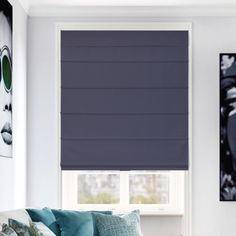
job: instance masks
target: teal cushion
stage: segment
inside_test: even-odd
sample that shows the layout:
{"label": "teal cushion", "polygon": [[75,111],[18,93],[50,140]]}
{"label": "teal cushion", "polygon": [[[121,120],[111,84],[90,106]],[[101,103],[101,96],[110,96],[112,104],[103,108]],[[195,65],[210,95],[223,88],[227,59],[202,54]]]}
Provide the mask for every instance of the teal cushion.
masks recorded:
{"label": "teal cushion", "polygon": [[75,211],[59,210],[52,210],[52,211],[55,216],[57,220],[57,224],[59,225],[61,233],[61,236],[93,236],[94,233],[93,220],[91,212],[79,212]]}
{"label": "teal cushion", "polygon": [[99,236],[98,230],[96,226],[95,216],[97,213],[104,214],[110,214],[111,216],[112,212],[110,211],[101,211],[103,212],[92,211],[82,212],[76,211],[60,210],[56,210],[52,209],[52,211],[55,216],[57,220],[57,224],[59,225],[61,232],[61,236]]}
{"label": "teal cushion", "polygon": [[134,211],[130,213],[125,215],[119,216],[121,215],[110,215],[112,216],[101,214],[97,214],[95,215],[96,223],[100,235],[105,236],[142,236],[140,225],[140,220],[139,211]]}
{"label": "teal cushion", "polygon": [[22,236],[34,236],[31,232],[29,227],[26,225],[16,220],[12,219],[8,219],[9,226],[15,231],[17,235]]}
{"label": "teal cushion", "polygon": [[60,236],[60,231],[59,227],[56,222],[56,219],[54,215],[51,210],[52,209],[46,208],[42,208],[44,209],[26,209],[32,220],[32,221],[37,222],[41,222],[49,228],[56,236]]}
{"label": "teal cushion", "polygon": [[96,218],[95,218],[97,213],[100,214],[112,215],[112,211],[92,211],[93,220],[94,230],[94,236],[99,236],[99,232],[96,224]]}

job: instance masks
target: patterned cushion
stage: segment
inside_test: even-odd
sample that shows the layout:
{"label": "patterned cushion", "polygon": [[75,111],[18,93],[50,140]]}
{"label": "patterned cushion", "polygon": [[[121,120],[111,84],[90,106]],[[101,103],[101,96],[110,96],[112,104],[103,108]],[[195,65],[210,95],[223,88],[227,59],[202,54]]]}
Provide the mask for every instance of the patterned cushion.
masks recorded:
{"label": "patterned cushion", "polygon": [[56,219],[51,209],[47,208],[42,208],[44,209],[27,209],[27,211],[31,218],[33,222],[41,222],[49,228],[55,235],[60,236],[60,231],[59,227],[56,222]]}
{"label": "patterned cushion", "polygon": [[9,219],[8,222],[9,222],[9,226],[16,232],[18,236],[32,236],[33,234],[32,235],[28,226],[20,222],[13,219]]}
{"label": "patterned cushion", "polygon": [[32,233],[36,236],[55,236],[55,234],[45,225],[41,222],[32,222],[31,225],[30,230],[31,228]]}
{"label": "patterned cushion", "polygon": [[10,227],[6,224],[3,224],[2,227],[2,231],[0,232],[0,236],[7,236],[5,235],[12,236],[17,236],[16,232]]}
{"label": "patterned cushion", "polygon": [[139,211],[134,211],[130,213],[129,214],[120,216],[118,215],[107,215],[97,214],[95,215],[97,227],[98,227],[99,234],[103,236],[142,236],[140,225],[140,220]]}

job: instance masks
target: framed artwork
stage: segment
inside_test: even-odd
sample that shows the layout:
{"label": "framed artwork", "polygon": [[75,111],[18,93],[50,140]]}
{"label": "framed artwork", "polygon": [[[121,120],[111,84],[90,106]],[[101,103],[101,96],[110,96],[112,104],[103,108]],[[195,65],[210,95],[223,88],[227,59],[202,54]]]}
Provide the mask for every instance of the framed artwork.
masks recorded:
{"label": "framed artwork", "polygon": [[12,7],[10,3],[6,0],[1,0],[0,3],[0,156],[5,157],[12,157],[12,97]]}
{"label": "framed artwork", "polygon": [[220,54],[220,201],[236,201],[236,54]]}

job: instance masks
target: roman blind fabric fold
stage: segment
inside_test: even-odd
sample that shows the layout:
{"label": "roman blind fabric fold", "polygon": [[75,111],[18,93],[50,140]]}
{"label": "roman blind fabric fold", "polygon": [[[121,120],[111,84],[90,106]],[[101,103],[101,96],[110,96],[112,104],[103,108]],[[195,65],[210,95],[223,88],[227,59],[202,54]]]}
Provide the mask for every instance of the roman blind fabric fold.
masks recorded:
{"label": "roman blind fabric fold", "polygon": [[188,31],[61,31],[61,166],[62,170],[186,170],[188,166]]}

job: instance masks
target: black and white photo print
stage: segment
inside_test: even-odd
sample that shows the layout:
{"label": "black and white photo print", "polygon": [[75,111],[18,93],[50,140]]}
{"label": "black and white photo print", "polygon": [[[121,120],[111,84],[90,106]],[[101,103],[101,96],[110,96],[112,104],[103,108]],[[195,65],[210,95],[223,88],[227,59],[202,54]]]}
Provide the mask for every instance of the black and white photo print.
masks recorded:
{"label": "black and white photo print", "polygon": [[0,156],[7,157],[12,157],[12,7],[10,3],[6,0],[1,0],[0,3]]}
{"label": "black and white photo print", "polygon": [[220,54],[220,201],[236,201],[236,54]]}

